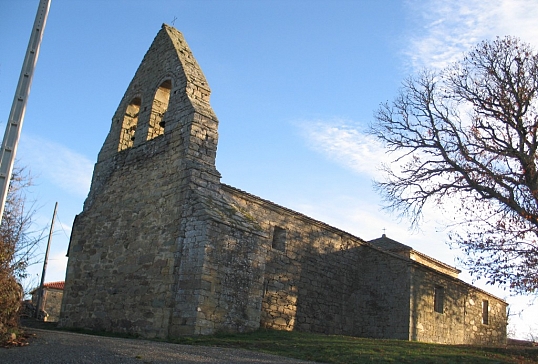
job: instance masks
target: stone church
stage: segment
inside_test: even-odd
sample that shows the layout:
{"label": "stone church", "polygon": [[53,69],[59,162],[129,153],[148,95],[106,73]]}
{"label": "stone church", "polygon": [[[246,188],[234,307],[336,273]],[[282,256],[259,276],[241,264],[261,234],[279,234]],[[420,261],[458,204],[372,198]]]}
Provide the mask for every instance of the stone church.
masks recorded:
{"label": "stone church", "polygon": [[111,127],[95,164],[90,192],[73,225],[60,321],[61,327],[76,327],[138,334],[144,337],[169,337],[227,331],[243,332],[264,328],[454,344],[503,344],[506,340],[506,302],[458,279],[458,270],[385,236],[369,242],[309,217],[220,182],[220,175],[215,166],[218,135],[218,120],[209,103],[210,87],[181,33],[172,27],[163,25],[142,61],[112,119]]}

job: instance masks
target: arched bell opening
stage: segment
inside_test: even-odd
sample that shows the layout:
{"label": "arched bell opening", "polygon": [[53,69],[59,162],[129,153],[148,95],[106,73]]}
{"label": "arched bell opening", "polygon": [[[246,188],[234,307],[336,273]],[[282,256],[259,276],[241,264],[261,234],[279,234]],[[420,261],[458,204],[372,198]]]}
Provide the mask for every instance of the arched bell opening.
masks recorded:
{"label": "arched bell opening", "polygon": [[147,140],[150,140],[160,135],[164,134],[165,126],[164,116],[168,108],[171,90],[172,86],[171,80],[164,80],[158,88],[155,93],[152,106],[150,118],[149,125]]}
{"label": "arched bell opening", "polygon": [[129,148],[133,146],[135,138],[136,129],[140,110],[141,100],[139,97],[135,97],[130,103],[127,107],[123,119],[118,148],[118,152]]}

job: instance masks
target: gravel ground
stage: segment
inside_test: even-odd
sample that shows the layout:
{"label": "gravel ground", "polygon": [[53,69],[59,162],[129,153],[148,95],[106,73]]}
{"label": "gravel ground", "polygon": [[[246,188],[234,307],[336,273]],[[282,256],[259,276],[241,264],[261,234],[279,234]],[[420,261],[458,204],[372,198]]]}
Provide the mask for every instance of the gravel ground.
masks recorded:
{"label": "gravel ground", "polygon": [[21,347],[0,348],[0,363],[4,364],[29,363],[133,363],[141,364],[146,363],[197,363],[242,364],[251,363],[260,364],[289,363],[304,364],[309,362],[293,359],[243,350],[212,347],[182,345],[149,341],[145,340],[104,337],[58,331],[35,329],[27,329],[27,333],[34,333],[35,337],[29,338],[29,345]]}

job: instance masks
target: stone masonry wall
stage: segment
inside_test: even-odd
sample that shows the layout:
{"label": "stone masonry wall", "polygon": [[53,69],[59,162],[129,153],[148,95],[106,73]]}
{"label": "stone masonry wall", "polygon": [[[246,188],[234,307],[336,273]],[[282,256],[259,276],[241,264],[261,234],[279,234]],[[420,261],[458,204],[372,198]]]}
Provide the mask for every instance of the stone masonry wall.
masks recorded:
{"label": "stone masonry wall", "polygon": [[[261,314],[261,326],[281,330],[296,330],[333,334],[408,339],[409,311],[404,302],[409,302],[409,284],[406,280],[409,263],[401,258],[367,246],[363,241],[351,235],[305,216],[227,186],[222,187],[229,199],[255,219],[269,236],[265,245],[265,273],[263,279]],[[284,247],[273,246],[275,226],[286,231]]]}
{"label": "stone masonry wall", "polygon": [[[187,211],[185,217],[185,236],[181,239],[183,248],[179,253],[181,262],[176,273],[179,278],[176,293],[176,304],[171,323],[171,336],[186,334],[209,334],[217,332],[241,332],[258,329],[260,324],[261,288],[263,275],[265,254],[263,253],[266,236],[252,218],[224,199],[221,194],[201,194],[193,193],[189,198],[192,208]],[[189,252],[193,249],[199,254],[193,255]],[[184,312],[192,312],[191,316],[186,317]]]}
{"label": "stone masonry wall", "polygon": [[61,303],[63,295],[63,290],[51,289],[50,288],[45,290],[45,296],[44,309],[47,314],[44,321],[51,322],[56,322],[59,320],[61,307]]}
{"label": "stone masonry wall", "polygon": [[[473,344],[494,345],[503,344],[506,338],[506,303],[450,275],[443,273],[405,257],[372,247],[356,237],[300,214],[231,187],[223,185],[223,191],[230,200],[259,223],[261,229],[269,235],[262,251],[265,255],[265,267],[262,296],[261,326],[281,330],[298,330],[331,334],[343,334],[363,337],[386,338],[453,344]],[[443,313],[434,312],[434,287],[443,287]],[[482,323],[482,301],[488,301],[488,324]],[[279,244],[277,237],[285,234],[285,244]]]}
{"label": "stone masonry wall", "polygon": [[400,339],[409,341],[410,284],[410,273],[412,262],[399,256],[368,247],[360,247],[357,252],[361,261],[359,273],[361,278],[358,289],[359,295],[358,304],[356,308],[354,335],[363,337]]}
{"label": "stone masonry wall", "polygon": [[[467,344],[500,345],[505,344],[506,336],[506,303],[499,299],[461,281],[445,275],[441,275],[427,268],[416,265],[413,270],[412,307],[411,316],[411,339],[426,342],[431,342],[449,344]],[[443,287],[443,303],[442,312],[436,312],[434,305],[436,287]],[[482,324],[482,300],[487,300],[489,304],[489,324]]]}
{"label": "stone masonry wall", "polygon": [[180,220],[178,208],[182,202],[178,193],[178,171],[169,167],[165,152],[174,146],[168,135],[155,139],[142,146],[120,153],[115,160],[116,167],[100,194],[95,197],[91,207],[79,215],[73,228],[70,247],[62,321],[64,327],[81,327],[141,334],[150,337],[167,335],[173,296],[175,255],[177,248],[176,242]]}
{"label": "stone masonry wall", "polygon": [[[59,320],[61,307],[61,303],[63,295],[63,291],[64,290],[46,287],[44,289],[44,296],[42,304],[44,310],[46,314],[44,321],[51,322],[56,322]],[[38,300],[39,290],[35,290],[35,291],[32,295],[32,303],[36,306]]]}
{"label": "stone masonry wall", "polygon": [[[465,304],[465,332],[464,337],[466,343],[478,345],[505,345],[507,334],[507,304],[503,301],[480,290],[469,287],[468,293]],[[482,301],[488,301],[488,324],[482,322]]]}
{"label": "stone masonry wall", "polygon": [[[450,344],[460,344],[465,343],[463,334],[464,330],[464,301],[466,292],[462,292],[459,285],[454,283],[455,281],[447,276],[441,276],[431,271],[414,267],[413,272],[411,304],[412,308],[411,315],[411,336],[412,340]],[[444,295],[442,309],[443,313],[435,312],[434,305],[435,287],[442,287]]]}
{"label": "stone masonry wall", "polygon": [[206,249],[207,258],[202,277],[202,295],[201,310],[213,327],[215,332],[243,332],[259,329],[262,300],[262,291],[263,275],[265,268],[265,241],[258,233],[223,224],[219,222],[213,222],[210,227],[209,239]]}

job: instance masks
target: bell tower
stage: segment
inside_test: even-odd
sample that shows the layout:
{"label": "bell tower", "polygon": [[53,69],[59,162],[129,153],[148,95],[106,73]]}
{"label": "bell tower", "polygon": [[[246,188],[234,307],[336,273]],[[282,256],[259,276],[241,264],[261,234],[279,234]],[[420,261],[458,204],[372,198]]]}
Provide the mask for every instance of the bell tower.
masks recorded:
{"label": "bell tower", "polygon": [[163,25],[141,63],[126,91],[112,119],[110,130],[100,151],[94,169],[91,187],[82,212],[75,219],[68,253],[69,257],[60,325],[67,327],[81,327],[143,334],[147,337],[165,337],[169,335],[171,325],[184,325],[183,333],[195,333],[200,296],[196,294],[203,268],[205,243],[200,208],[200,195],[205,199],[218,198],[220,175],[215,166],[218,135],[217,131],[218,121],[209,103],[210,89],[204,76],[181,33],[169,25]]}

